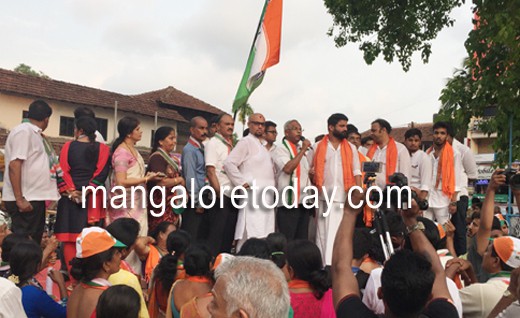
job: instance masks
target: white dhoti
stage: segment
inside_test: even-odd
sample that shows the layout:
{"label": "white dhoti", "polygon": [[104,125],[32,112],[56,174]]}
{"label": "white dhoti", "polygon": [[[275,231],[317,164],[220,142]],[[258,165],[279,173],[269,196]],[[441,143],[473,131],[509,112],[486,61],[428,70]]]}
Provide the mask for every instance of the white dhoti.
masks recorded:
{"label": "white dhoti", "polygon": [[317,222],[316,237],[316,244],[321,252],[323,262],[325,266],[330,266],[332,259],[334,241],[339,226],[343,216],[344,207],[344,203],[338,202],[332,202],[332,206],[330,206],[328,217],[323,216],[329,208],[326,201],[319,200],[319,206],[316,218]]}

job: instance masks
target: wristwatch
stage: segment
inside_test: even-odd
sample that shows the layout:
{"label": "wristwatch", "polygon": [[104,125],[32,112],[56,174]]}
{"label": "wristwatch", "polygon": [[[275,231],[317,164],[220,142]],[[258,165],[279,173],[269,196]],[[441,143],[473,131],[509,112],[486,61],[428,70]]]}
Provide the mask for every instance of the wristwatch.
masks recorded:
{"label": "wristwatch", "polygon": [[509,289],[508,289],[503,293],[503,297],[506,298],[507,298],[511,299],[516,300],[516,296],[509,291]]}
{"label": "wristwatch", "polygon": [[417,230],[425,231],[425,227],[423,223],[421,222],[419,222],[413,225],[409,226],[406,227],[406,234],[409,235],[413,232]]}

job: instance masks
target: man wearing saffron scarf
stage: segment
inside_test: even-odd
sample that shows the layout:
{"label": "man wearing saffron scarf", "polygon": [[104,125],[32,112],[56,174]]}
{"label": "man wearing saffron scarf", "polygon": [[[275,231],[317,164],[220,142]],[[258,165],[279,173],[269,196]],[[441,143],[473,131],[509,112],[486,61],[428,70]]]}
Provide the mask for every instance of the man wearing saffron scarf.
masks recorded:
{"label": "man wearing saffron scarf", "polygon": [[429,209],[424,212],[424,216],[441,224],[445,224],[450,219],[450,213],[455,213],[457,206],[457,197],[460,187],[458,183],[460,179],[457,175],[456,168],[460,166],[460,153],[452,148],[448,141],[448,136],[452,131],[451,125],[445,122],[436,122],[433,127],[434,134],[433,139],[434,145],[427,150],[432,164],[432,181],[429,194]]}
{"label": "man wearing saffron scarf", "polygon": [[[264,135],[266,122],[265,117],[261,114],[255,113],[249,117],[248,122],[249,134],[240,140],[230,153],[224,163],[224,169],[233,186],[237,187],[241,186],[247,190],[247,203],[245,207],[239,210],[235,235],[235,239],[238,240],[237,249],[239,250],[245,241],[250,237],[264,238],[275,230],[275,218],[274,209],[266,206],[272,206],[274,201],[274,195],[272,191],[266,191],[263,199],[261,194],[266,187],[275,187],[275,179],[273,163],[269,152],[262,143],[262,136]],[[251,197],[256,194],[255,200]],[[242,193],[240,190],[236,193]]]}
{"label": "man wearing saffron scarf", "polygon": [[203,223],[208,233],[207,243],[214,257],[223,252],[229,253],[231,251],[238,214],[238,209],[234,207],[231,201],[231,192],[233,188],[232,184],[224,170],[224,163],[234,146],[233,140],[234,120],[229,114],[222,114],[216,120],[217,131],[207,144],[205,150],[205,160],[208,178],[210,186],[215,190],[217,197],[216,202],[207,214]]}
{"label": "man wearing saffron scarf", "polygon": [[371,136],[375,142],[366,154],[372,161],[382,163],[381,172],[376,174],[376,185],[382,189],[390,182],[388,177],[397,172],[404,174],[410,181],[410,170],[411,166],[410,161],[410,156],[406,147],[402,144],[394,140],[390,135],[392,128],[388,121],[381,119],[377,119],[371,123]]}
{"label": "man wearing saffron scarf", "polygon": [[280,200],[277,209],[276,220],[279,231],[285,235],[288,241],[296,239],[308,239],[308,229],[310,213],[315,210],[312,208],[305,208],[302,204],[302,198],[307,194],[303,191],[306,187],[311,185],[309,178],[309,169],[310,165],[307,158],[307,152],[312,144],[307,138],[302,141],[302,128],[298,121],[293,119],[285,123],[284,128],[285,136],[282,141],[282,146],[277,147],[273,154],[273,158],[276,169],[277,185]]}
{"label": "man wearing saffron scarf", "polygon": [[314,183],[318,189],[318,212],[317,219],[316,244],[320,249],[325,265],[330,266],[332,259],[332,252],[335,236],[343,215],[343,210],[347,197],[348,190],[354,185],[361,186],[361,173],[359,157],[355,146],[347,141],[347,130],[348,118],[343,114],[335,113],[328,118],[328,134],[318,143],[313,146],[314,150],[312,165],[314,172]]}

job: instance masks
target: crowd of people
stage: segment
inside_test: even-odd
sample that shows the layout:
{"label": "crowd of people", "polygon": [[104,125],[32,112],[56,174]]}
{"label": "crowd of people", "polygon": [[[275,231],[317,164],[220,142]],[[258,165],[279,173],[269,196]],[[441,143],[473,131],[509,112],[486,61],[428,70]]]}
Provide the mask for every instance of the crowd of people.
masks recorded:
{"label": "crowd of people", "polygon": [[[28,118],[9,132],[5,147],[5,173],[2,200],[7,216],[0,218],[0,317],[152,317],[255,317],[259,318],[312,317],[517,317],[520,313],[520,240],[509,233],[508,224],[494,203],[497,189],[508,184],[502,168],[494,171],[483,202],[471,198],[471,184],[477,177],[477,168],[472,151],[457,140],[449,122],[436,122],[433,126],[433,146],[422,151],[422,131],[413,127],[406,131],[404,145],[391,137],[392,125],[384,119],[374,119],[365,138],[343,113],[332,114],[326,122],[327,134],[315,137],[314,143],[303,137],[302,125],[294,118],[279,126],[258,113],[249,116],[247,133],[238,140],[232,116],[224,113],[208,120],[198,115],[190,120],[190,136],[180,155],[176,153],[176,129],[166,126],[155,129],[151,152],[146,163],[137,147],[142,135],[139,119],[127,116],[117,122],[118,137],[108,145],[97,129],[94,111],[84,107],[75,109],[74,138],[64,144],[58,156],[44,133],[53,110],[43,99],[29,105]],[[411,188],[411,206],[403,204],[384,189],[403,182]],[[382,197],[367,200],[362,190],[374,185],[382,190]],[[51,202],[57,202],[55,222],[46,221],[46,210]],[[374,210],[365,202],[380,200],[388,203]],[[307,195],[309,185],[319,190],[311,203]],[[246,195],[237,206],[234,196],[240,187]],[[180,193],[189,194],[184,205],[172,204],[182,201]],[[517,204],[520,200],[520,189],[512,188]],[[98,195],[98,189],[107,189],[108,198]],[[283,131],[284,138],[278,139],[278,130]],[[253,191],[270,188],[274,191]]]}

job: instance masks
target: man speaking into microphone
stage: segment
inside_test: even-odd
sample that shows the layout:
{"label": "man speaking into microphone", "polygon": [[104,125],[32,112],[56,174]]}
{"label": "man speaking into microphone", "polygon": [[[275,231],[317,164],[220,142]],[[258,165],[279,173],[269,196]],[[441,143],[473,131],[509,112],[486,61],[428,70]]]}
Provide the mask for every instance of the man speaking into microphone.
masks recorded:
{"label": "man speaking into microphone", "polygon": [[[314,208],[305,208],[302,204],[303,191],[306,187],[311,185],[309,178],[309,163],[306,156],[307,150],[311,147],[311,143],[302,136],[303,131],[299,122],[293,119],[285,123],[284,130],[285,135],[282,141],[282,146],[277,147],[273,156],[274,163],[276,167],[277,188],[280,195],[277,211],[276,220],[279,231],[285,235],[288,241],[296,239],[308,239],[308,231],[309,217]],[[288,186],[295,189],[295,191],[283,191]],[[280,198],[283,194],[286,198]]]}

